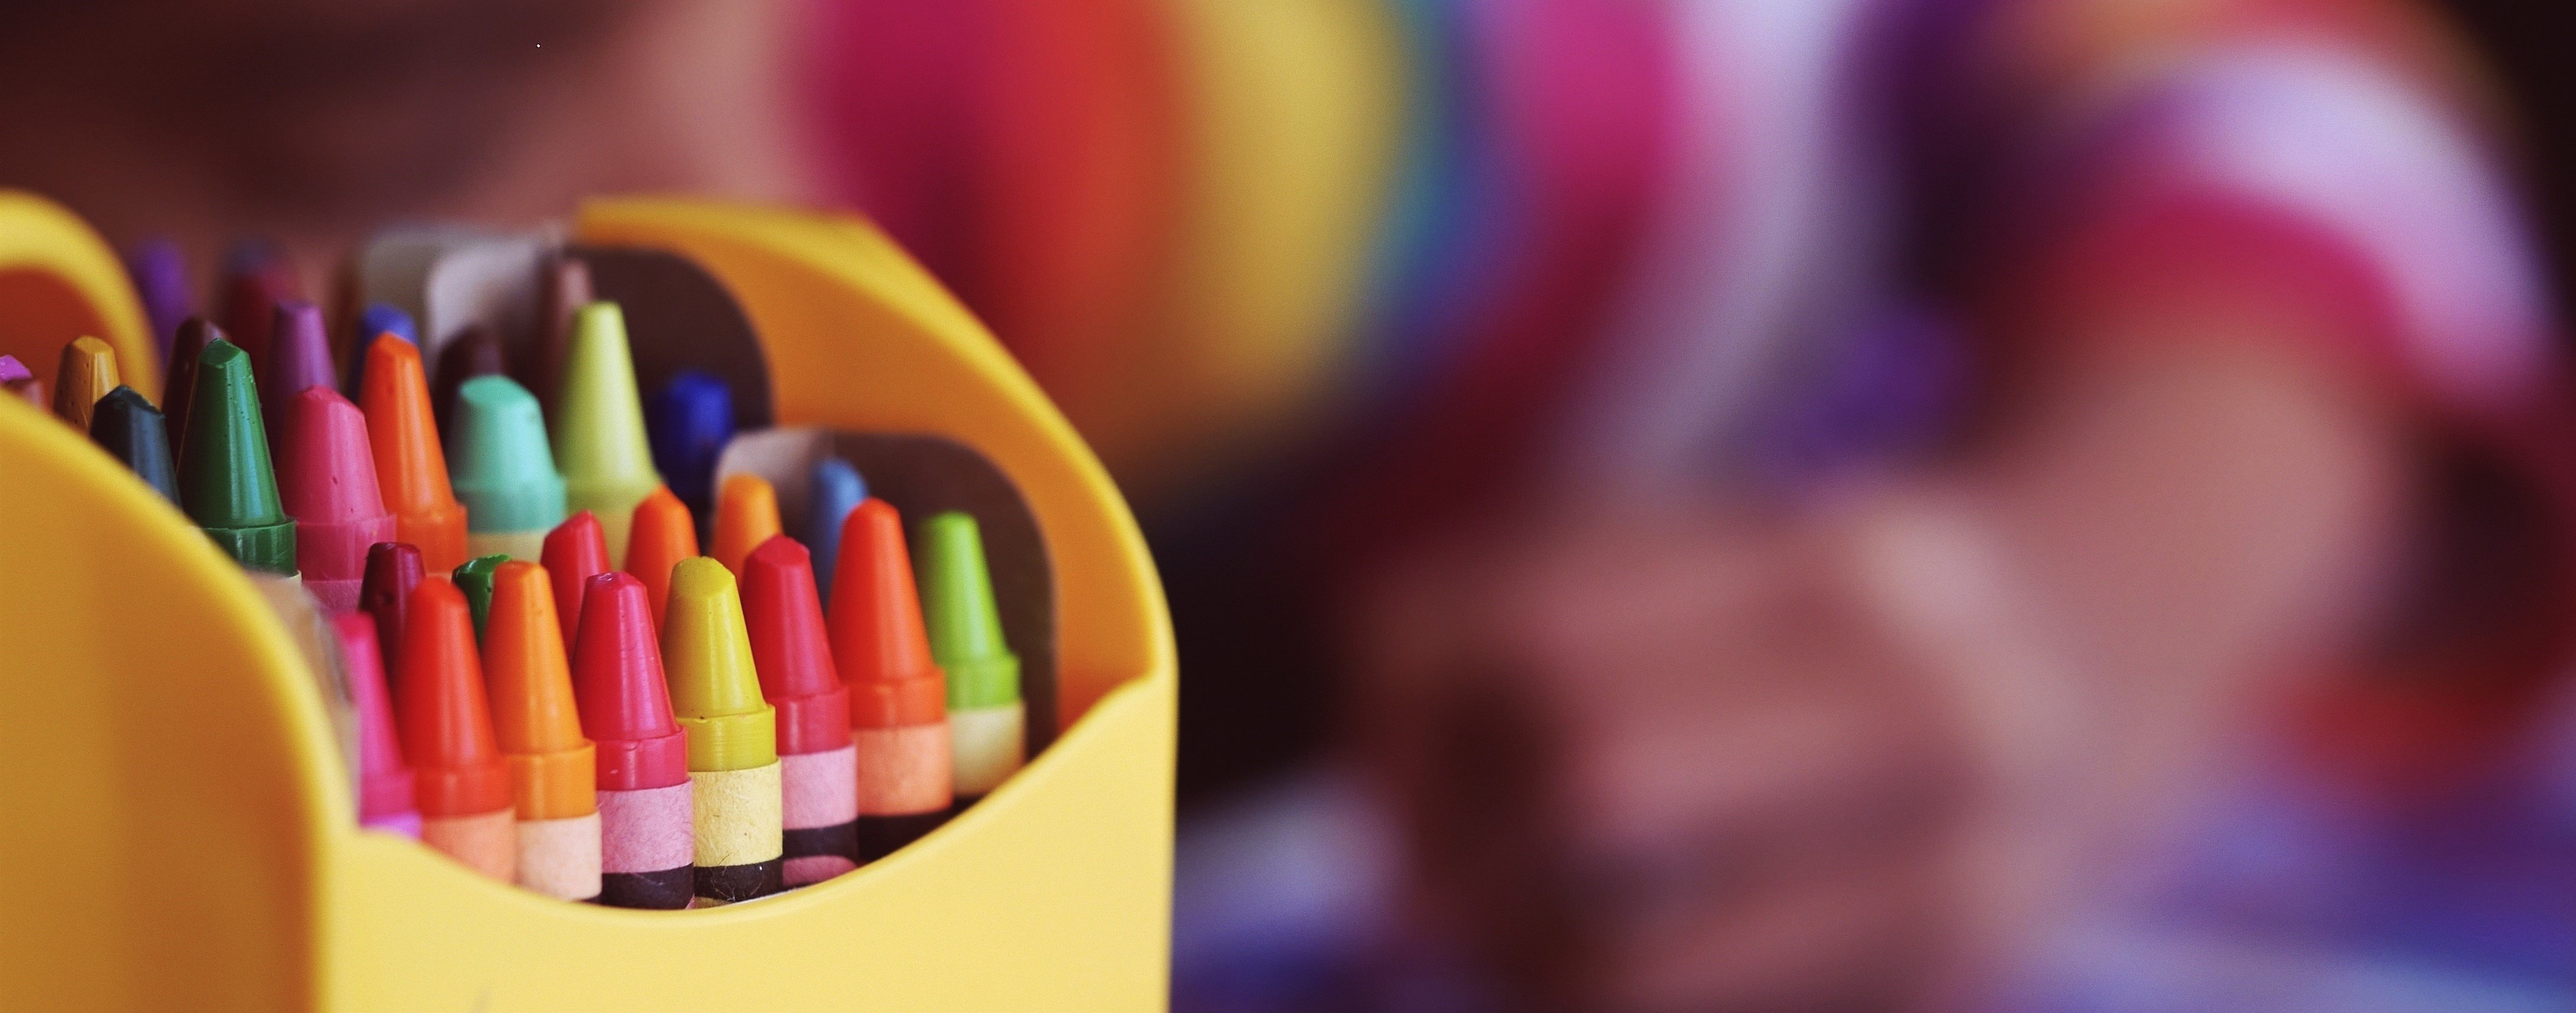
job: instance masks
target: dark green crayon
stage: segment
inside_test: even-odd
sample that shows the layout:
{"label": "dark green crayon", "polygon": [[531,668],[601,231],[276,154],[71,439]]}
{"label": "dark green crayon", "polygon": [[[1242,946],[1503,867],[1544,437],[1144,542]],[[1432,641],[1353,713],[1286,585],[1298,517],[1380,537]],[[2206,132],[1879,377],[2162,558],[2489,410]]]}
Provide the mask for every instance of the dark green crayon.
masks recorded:
{"label": "dark green crayon", "polygon": [[469,605],[478,644],[484,633],[493,596],[497,569],[513,557],[506,554],[494,554],[470,559],[453,570],[451,576],[454,583],[462,590]]}
{"label": "dark green crayon", "polygon": [[246,568],[287,575],[296,575],[296,526],[284,509],[275,476],[248,352],[226,340],[210,340],[197,359],[185,442],[177,462],[182,509],[226,552]]}

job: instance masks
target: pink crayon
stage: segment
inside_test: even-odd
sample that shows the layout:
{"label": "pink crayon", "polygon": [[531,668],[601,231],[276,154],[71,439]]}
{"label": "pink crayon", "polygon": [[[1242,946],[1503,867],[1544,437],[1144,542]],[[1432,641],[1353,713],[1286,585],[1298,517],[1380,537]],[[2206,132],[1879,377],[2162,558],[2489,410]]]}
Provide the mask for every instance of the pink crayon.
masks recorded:
{"label": "pink crayon", "polygon": [[395,540],[395,519],[382,502],[364,413],[333,388],[311,386],[288,398],[278,474],[285,510],[297,521],[297,564],[305,584],[327,612],[343,612],[357,608],[371,545]]}
{"label": "pink crayon", "polygon": [[415,804],[415,777],[404,759],[386,683],[374,617],[364,612],[346,612],[331,617],[332,628],[337,637],[357,715],[358,731],[360,822],[364,828],[400,834],[416,839],[421,835],[422,818]]}

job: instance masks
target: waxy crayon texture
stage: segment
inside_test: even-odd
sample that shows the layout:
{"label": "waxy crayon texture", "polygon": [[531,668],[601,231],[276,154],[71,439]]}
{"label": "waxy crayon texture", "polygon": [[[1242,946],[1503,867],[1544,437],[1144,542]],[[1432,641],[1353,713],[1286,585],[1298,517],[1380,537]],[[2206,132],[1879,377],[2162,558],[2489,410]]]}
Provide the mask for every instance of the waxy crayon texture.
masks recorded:
{"label": "waxy crayon texture", "polygon": [[285,513],[275,477],[247,353],[225,341],[216,340],[199,357],[188,440],[181,448],[178,465],[183,508],[225,552],[247,568],[285,575],[295,575],[297,549],[295,523]]}
{"label": "waxy crayon texture", "polygon": [[867,498],[866,486],[858,472],[847,462],[838,458],[827,458],[816,463],[812,470],[806,535],[802,540],[811,552],[816,582],[822,601],[828,606],[839,555],[843,526],[850,511]]}
{"label": "waxy crayon texture", "polygon": [[273,445],[283,445],[291,417],[287,402],[308,388],[337,389],[337,375],[320,309],[311,303],[297,299],[279,303],[271,327],[271,340],[266,358],[258,362],[257,370],[263,407]]}
{"label": "waxy crayon texture", "polygon": [[345,353],[346,371],[343,386],[353,398],[358,397],[363,385],[367,349],[378,336],[391,335],[417,347],[419,340],[416,326],[410,316],[398,307],[379,302],[367,305],[354,324]]}
{"label": "waxy crayon texture", "polygon": [[967,801],[987,793],[1019,769],[1024,760],[1025,713],[1020,694],[1019,660],[1005,642],[976,521],[964,512],[950,511],[934,515],[922,524],[921,600],[933,657],[947,677],[948,710],[957,794]]}
{"label": "waxy crayon texture", "polygon": [[415,802],[414,775],[404,760],[385,674],[377,626],[373,617],[361,611],[332,616],[330,621],[338,642],[357,719],[359,771],[359,813],[362,827],[419,838],[422,819]]}
{"label": "waxy crayon texture", "polygon": [[84,336],[67,343],[60,356],[53,393],[53,410],[58,417],[86,434],[89,429],[96,402],[121,384],[119,366],[112,347],[101,339]]}
{"label": "waxy crayon texture", "polygon": [[596,750],[581,730],[567,658],[548,573],[538,564],[511,560],[496,569],[483,644],[484,672],[489,685],[496,737],[510,769],[519,825],[518,882],[524,887],[564,899],[585,901],[601,893],[600,825],[596,805]]}
{"label": "waxy crayon texture", "polygon": [[357,607],[372,546],[396,538],[396,520],[383,504],[362,412],[332,387],[317,385],[292,396],[283,406],[290,416],[281,450],[280,479],[286,510],[297,521],[297,563],[307,587],[327,611],[344,612]]}
{"label": "waxy crayon texture", "polygon": [[454,498],[441,442],[430,409],[418,348],[397,338],[379,337],[369,345],[360,401],[366,420],[384,503],[396,517],[397,539],[419,548],[425,568],[434,573],[447,573],[466,560],[467,509]]}
{"label": "waxy crayon texture", "polygon": [[370,545],[357,607],[374,617],[390,686],[398,674],[398,654],[403,638],[410,594],[426,574],[418,548],[408,544],[387,542]]}
{"label": "waxy crayon texture", "polygon": [[584,598],[584,591],[590,578],[615,569],[608,557],[603,534],[595,515],[586,510],[574,514],[547,534],[542,544],[540,561],[550,575],[565,643],[574,642]]}
{"label": "waxy crayon texture", "polygon": [[272,322],[278,303],[300,297],[301,287],[294,267],[273,244],[256,239],[239,241],[226,254],[220,298],[215,316],[234,341],[251,354],[253,362],[267,362]]}
{"label": "waxy crayon texture", "polygon": [[175,465],[168,440],[164,416],[131,387],[119,386],[96,404],[89,433],[93,442],[119,460],[140,479],[174,505],[179,501]]}
{"label": "waxy crayon texture", "polygon": [[452,441],[456,433],[454,426],[458,397],[464,384],[477,378],[505,373],[505,352],[496,333],[488,328],[478,325],[448,341],[440,353],[430,390],[433,413],[440,433]]}
{"label": "waxy crayon texture", "polygon": [[458,390],[449,444],[453,490],[468,512],[468,551],[478,555],[500,554],[532,562],[542,556],[545,534],[566,517],[565,483],[555,467],[540,409],[534,397],[507,376],[491,375],[472,378]]}
{"label": "waxy crayon texture", "polygon": [[516,881],[516,812],[510,776],[498,745],[468,606],[462,592],[446,579],[424,579],[411,593],[395,695],[404,755],[415,773],[417,800],[423,816],[423,840],[479,872],[506,883]]}
{"label": "waxy crayon texture", "polygon": [[577,311],[559,393],[548,419],[558,464],[567,481],[569,510],[592,510],[601,520],[612,558],[626,559],[630,524],[636,506],[663,484],[653,466],[622,312],[615,303],[594,302]]}
{"label": "waxy crayon texture", "polygon": [[763,695],[775,710],[784,810],[786,882],[791,886],[808,884],[855,867],[857,862],[856,753],[850,733],[848,694],[831,656],[807,550],[792,539],[774,535],[745,557],[739,583],[754,663]]}
{"label": "waxy crayon texture", "polygon": [[782,527],[774,487],[763,477],[748,472],[727,477],[721,492],[715,527],[716,537],[711,556],[738,576],[742,571],[744,559],[755,548],[780,534]]}
{"label": "waxy crayon texture", "polygon": [[595,300],[593,281],[586,262],[564,253],[550,260],[541,276],[539,328],[517,375],[538,398],[551,417],[562,389],[566,358],[577,312]]}
{"label": "waxy crayon texture", "polygon": [[164,377],[164,387],[160,403],[169,427],[170,444],[175,458],[184,446],[184,435],[193,400],[197,363],[204,349],[213,342],[226,338],[220,329],[202,317],[190,317],[182,322],[175,336]]}
{"label": "waxy crayon texture", "polygon": [[871,498],[852,510],[845,521],[828,622],[832,654],[847,687],[858,771],[859,847],[863,861],[881,857],[940,825],[953,801],[953,751],[947,719],[945,677],[933,662],[899,516],[889,504]]}
{"label": "waxy crayon texture", "polygon": [[597,806],[602,819],[602,905],[669,910],[688,906],[694,893],[694,793],[687,770],[687,741],[672,712],[656,634],[642,584],[626,573],[610,572],[591,578],[583,593],[583,613],[572,659],[581,729],[596,746]]}
{"label": "waxy crayon texture", "polygon": [[631,529],[634,534],[622,568],[642,582],[648,593],[657,629],[666,615],[671,576],[678,564],[700,554],[695,529],[686,506],[666,489],[657,489],[634,509]]}
{"label": "waxy crayon texture", "polygon": [[699,556],[675,567],[661,642],[675,716],[687,736],[689,776],[695,789],[697,893],[704,900],[730,903],[783,889],[783,792],[776,743],[775,710],[762,697],[733,574],[714,560]]}

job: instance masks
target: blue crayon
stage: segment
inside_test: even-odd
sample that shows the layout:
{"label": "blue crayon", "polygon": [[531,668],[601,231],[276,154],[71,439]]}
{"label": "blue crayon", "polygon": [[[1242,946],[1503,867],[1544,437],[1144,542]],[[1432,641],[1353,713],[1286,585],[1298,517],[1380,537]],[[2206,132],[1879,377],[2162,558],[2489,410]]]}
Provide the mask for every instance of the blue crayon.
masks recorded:
{"label": "blue crayon", "polygon": [[648,440],[655,466],[673,492],[690,510],[699,523],[701,539],[707,536],[714,514],[714,475],[720,455],[733,434],[733,407],[729,385],[715,376],[693,370],[677,373],[653,396],[647,407]]}
{"label": "blue crayon", "polygon": [[417,347],[419,342],[416,324],[404,310],[387,303],[375,302],[366,306],[357,320],[344,358],[348,364],[347,375],[344,379],[344,391],[354,400],[361,384],[366,349],[377,336],[388,333],[393,334]]}
{"label": "blue crayon", "polygon": [[811,548],[813,569],[822,601],[828,604],[840,549],[842,530],[847,515],[868,497],[863,477],[847,462],[835,456],[816,462],[811,473],[811,496],[804,542]]}

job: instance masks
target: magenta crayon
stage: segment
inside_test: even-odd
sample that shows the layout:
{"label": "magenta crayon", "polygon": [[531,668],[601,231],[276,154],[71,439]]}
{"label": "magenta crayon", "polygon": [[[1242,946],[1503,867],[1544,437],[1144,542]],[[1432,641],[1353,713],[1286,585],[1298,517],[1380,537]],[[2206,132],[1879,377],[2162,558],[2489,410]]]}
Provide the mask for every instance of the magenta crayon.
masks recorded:
{"label": "magenta crayon", "polygon": [[642,584],[626,573],[611,572],[592,577],[585,589],[579,631],[571,659],[581,730],[595,745],[597,803],[602,839],[600,904],[628,908],[676,909],[688,907],[694,895],[695,823],[686,738],[674,716],[660,656],[656,626]]}
{"label": "magenta crayon", "polygon": [[407,543],[381,542],[369,547],[359,597],[359,608],[374,617],[384,656],[384,669],[389,679],[398,679],[397,652],[402,641],[410,593],[425,576],[423,556],[416,547]]}
{"label": "magenta crayon", "polygon": [[776,711],[777,750],[782,767],[785,885],[792,887],[814,883],[858,867],[856,750],[849,721],[849,695],[834,664],[808,549],[788,537],[774,536],[745,556],[740,584],[743,611],[761,692]]}
{"label": "magenta crayon", "polygon": [[366,422],[358,407],[328,385],[308,387],[281,404],[289,417],[281,452],[280,485],[288,514],[297,520],[297,562],[305,584],[327,612],[343,612],[357,607],[371,547],[395,539],[395,521],[380,497]]}
{"label": "magenta crayon", "polygon": [[13,356],[0,355],[0,390],[26,401],[41,409],[49,406],[41,383],[24,364]]}
{"label": "magenta crayon", "polygon": [[349,612],[330,617],[337,638],[358,725],[359,811],[362,827],[419,838],[422,820],[415,801],[415,778],[403,755],[382,662],[384,652],[374,618],[365,612]]}

